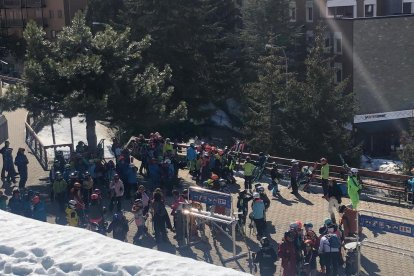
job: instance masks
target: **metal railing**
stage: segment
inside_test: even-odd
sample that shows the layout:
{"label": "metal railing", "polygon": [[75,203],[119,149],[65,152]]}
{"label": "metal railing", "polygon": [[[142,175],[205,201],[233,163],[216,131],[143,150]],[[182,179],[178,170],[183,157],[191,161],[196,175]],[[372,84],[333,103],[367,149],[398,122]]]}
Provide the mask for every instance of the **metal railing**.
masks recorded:
{"label": "metal railing", "polygon": [[52,148],[55,152],[58,149],[62,148],[67,147],[69,148],[70,152],[73,152],[73,146],[71,143],[61,144],[57,144],[49,145],[45,146],[40,140],[35,132],[32,128],[27,121],[25,123],[26,135],[25,139],[26,143],[31,150],[34,155],[37,159],[44,170],[50,170],[50,166],[49,163],[47,150]]}

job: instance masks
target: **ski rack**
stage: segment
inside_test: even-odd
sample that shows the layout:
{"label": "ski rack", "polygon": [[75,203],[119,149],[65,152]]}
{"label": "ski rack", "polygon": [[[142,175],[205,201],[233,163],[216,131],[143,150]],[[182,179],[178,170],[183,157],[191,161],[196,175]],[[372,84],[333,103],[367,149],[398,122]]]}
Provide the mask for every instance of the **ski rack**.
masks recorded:
{"label": "ski rack", "polygon": [[[192,208],[190,204],[183,206],[183,210],[182,212],[184,216],[198,218],[212,223],[216,229],[220,230],[224,234],[232,241],[232,257],[226,259],[219,255],[222,263],[224,264],[228,262],[234,261],[247,256],[247,253],[243,253],[237,254],[236,249],[236,226],[238,222],[238,217],[233,215],[229,216],[215,213],[209,211],[205,211],[194,208]],[[186,247],[196,245],[203,240],[192,242],[190,236],[190,219],[187,219],[186,228],[187,226],[187,243],[181,247]],[[199,192],[204,192],[213,195],[213,194],[227,196],[229,195],[227,194],[198,187],[189,187],[189,193],[192,190]],[[217,223],[224,224],[231,226],[231,235],[221,228]],[[232,214],[232,203],[231,205],[230,214]]]}

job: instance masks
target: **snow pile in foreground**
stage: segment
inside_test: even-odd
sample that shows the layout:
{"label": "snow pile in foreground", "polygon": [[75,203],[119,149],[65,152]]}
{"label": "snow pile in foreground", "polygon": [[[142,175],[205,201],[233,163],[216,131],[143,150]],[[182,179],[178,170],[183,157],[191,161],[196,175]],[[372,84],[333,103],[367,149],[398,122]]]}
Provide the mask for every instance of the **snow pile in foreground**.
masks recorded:
{"label": "snow pile in foreground", "polygon": [[10,274],[19,275],[36,275],[40,274],[59,275],[136,275],[189,275],[193,276],[200,275],[248,275],[228,268],[216,266],[202,262],[125,243],[83,229],[40,222],[2,211],[0,211],[0,275]]}
{"label": "snow pile in foreground", "polygon": [[375,159],[367,157],[368,156],[363,155],[361,158],[361,168],[376,171],[392,174],[400,174],[402,173],[401,169],[402,165],[402,163],[403,162],[384,159]]}

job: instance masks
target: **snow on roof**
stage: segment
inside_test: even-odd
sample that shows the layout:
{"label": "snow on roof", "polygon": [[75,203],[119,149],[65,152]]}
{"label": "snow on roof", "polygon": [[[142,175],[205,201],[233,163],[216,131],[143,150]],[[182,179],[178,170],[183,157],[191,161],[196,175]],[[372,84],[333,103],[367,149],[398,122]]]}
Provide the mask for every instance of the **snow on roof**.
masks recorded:
{"label": "snow on roof", "polygon": [[50,224],[37,221],[12,214],[0,210],[0,274],[31,275],[45,274],[54,275],[164,275],[172,276],[179,275],[189,275],[193,276],[202,275],[228,276],[235,275],[248,275],[241,272],[227,268],[221,267],[198,261],[121,242],[87,230],[73,227]]}

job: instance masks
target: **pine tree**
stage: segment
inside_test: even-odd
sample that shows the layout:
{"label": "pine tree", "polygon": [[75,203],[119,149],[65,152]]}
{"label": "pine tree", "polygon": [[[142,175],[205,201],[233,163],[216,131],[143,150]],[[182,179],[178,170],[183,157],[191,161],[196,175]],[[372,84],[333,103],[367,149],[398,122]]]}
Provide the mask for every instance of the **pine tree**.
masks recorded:
{"label": "pine tree", "polygon": [[93,151],[96,147],[97,141],[95,127],[95,120],[101,120],[120,121],[129,118],[142,120],[146,124],[178,117],[185,115],[185,104],[181,103],[177,108],[166,109],[166,105],[172,94],[173,89],[168,83],[171,76],[171,70],[167,65],[161,70],[150,64],[146,67],[142,63],[142,52],[149,48],[150,43],[148,36],[139,42],[131,41],[129,29],[119,32],[109,26],[94,35],[86,23],[83,13],[78,13],[74,18],[71,25],[63,29],[59,34],[56,41],[50,42],[45,39],[45,33],[34,22],[29,23],[24,33],[27,44],[25,71],[26,88],[19,91],[14,90],[9,99],[5,98],[2,102],[10,102],[16,99],[23,99],[22,103],[14,102],[14,109],[22,105],[32,112],[47,112],[52,109],[64,114],[75,114],[80,113],[85,116],[88,145]]}
{"label": "pine tree", "polygon": [[409,174],[414,167],[414,119],[410,119],[409,122],[409,131],[404,135],[404,139],[403,150],[399,153],[399,157],[403,163],[403,167],[404,173]]}

